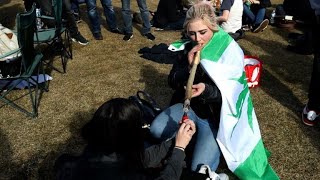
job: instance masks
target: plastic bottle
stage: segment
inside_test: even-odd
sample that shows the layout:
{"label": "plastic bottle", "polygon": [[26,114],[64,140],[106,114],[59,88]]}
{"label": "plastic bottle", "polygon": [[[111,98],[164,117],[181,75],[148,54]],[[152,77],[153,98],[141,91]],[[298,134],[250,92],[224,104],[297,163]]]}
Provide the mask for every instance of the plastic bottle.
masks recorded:
{"label": "plastic bottle", "polygon": [[274,9],[271,14],[270,21],[271,26],[272,25],[275,24],[275,20],[276,12]]}
{"label": "plastic bottle", "polygon": [[36,11],[36,18],[37,16],[36,21],[36,25],[38,30],[41,29],[43,24],[40,17],[41,16],[41,12],[39,8],[37,8]]}

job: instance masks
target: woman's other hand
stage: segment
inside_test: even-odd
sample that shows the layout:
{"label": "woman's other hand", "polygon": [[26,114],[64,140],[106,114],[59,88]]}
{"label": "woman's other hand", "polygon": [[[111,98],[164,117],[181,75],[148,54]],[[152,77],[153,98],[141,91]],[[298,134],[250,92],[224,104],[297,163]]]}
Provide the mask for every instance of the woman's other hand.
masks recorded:
{"label": "woman's other hand", "polygon": [[176,140],[175,145],[176,147],[180,147],[185,149],[186,147],[189,143],[192,137],[196,131],[196,129],[195,125],[193,121],[188,119],[181,124],[176,136]]}
{"label": "woman's other hand", "polygon": [[196,84],[192,85],[192,97],[196,97],[202,94],[205,89],[205,84],[203,83],[198,83],[200,84]]}

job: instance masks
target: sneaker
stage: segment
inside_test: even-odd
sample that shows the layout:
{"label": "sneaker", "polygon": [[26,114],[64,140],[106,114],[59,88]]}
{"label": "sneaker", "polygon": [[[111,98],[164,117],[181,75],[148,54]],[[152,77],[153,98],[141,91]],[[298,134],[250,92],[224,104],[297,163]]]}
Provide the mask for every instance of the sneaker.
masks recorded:
{"label": "sneaker", "polygon": [[307,104],[303,110],[302,115],[302,121],[305,125],[312,126],[316,125],[317,121],[318,121],[320,116],[320,112],[317,112],[313,110],[309,110],[307,106]]}
{"label": "sneaker", "polygon": [[202,174],[203,174],[207,175],[207,179],[214,180],[229,180],[229,179],[228,175],[224,173],[220,173],[218,174],[213,171],[211,171],[210,167],[207,165],[202,165],[200,168],[199,173]]}
{"label": "sneaker", "polygon": [[75,18],[76,23],[80,23],[82,21],[80,17],[79,13],[73,12],[74,20]]}
{"label": "sneaker", "polygon": [[118,28],[113,28],[115,29],[111,29],[111,31],[112,33],[123,34],[121,30]]}
{"label": "sneaker", "polygon": [[125,36],[123,38],[124,41],[130,41],[130,40],[133,36],[133,34],[129,33],[131,34],[125,34]]}
{"label": "sneaker", "polygon": [[257,26],[255,26],[254,30],[253,28],[253,33],[257,33],[262,31],[266,29],[269,23],[269,21],[270,20],[266,19],[264,20]]}
{"label": "sneaker", "polygon": [[103,40],[103,36],[102,36],[101,32],[96,32],[98,33],[93,33],[94,38],[97,40]]}
{"label": "sneaker", "polygon": [[152,41],[155,40],[155,36],[150,33],[145,34],[143,35],[148,39]]}
{"label": "sneaker", "polygon": [[75,34],[77,35],[71,36],[72,41],[77,42],[82,45],[86,45],[90,42],[88,40],[83,37],[80,33]]}
{"label": "sneaker", "polygon": [[251,26],[247,24],[248,25],[243,25],[241,29],[244,31],[249,31],[253,28]]}

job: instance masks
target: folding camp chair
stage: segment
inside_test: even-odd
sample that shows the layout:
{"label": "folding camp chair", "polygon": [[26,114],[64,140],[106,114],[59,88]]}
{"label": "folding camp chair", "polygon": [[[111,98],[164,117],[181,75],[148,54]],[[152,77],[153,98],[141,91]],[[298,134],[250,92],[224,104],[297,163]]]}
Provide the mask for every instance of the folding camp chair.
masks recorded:
{"label": "folding camp chair", "polygon": [[[41,53],[36,51],[33,44],[34,34],[36,28],[35,21],[36,17],[35,8],[35,3],[29,12],[22,13],[18,13],[16,17],[17,36],[19,47],[21,61],[20,66],[20,71],[17,75],[5,77],[0,78],[0,101],[4,103],[0,103],[0,107],[7,105],[9,105],[33,117],[36,117],[38,113],[38,100],[40,95],[39,91],[39,87],[44,87],[39,85],[39,78],[45,78],[44,70],[43,65],[41,60],[43,56]],[[32,109],[28,108],[28,104],[21,99],[26,96],[29,95],[31,103]],[[27,88],[27,90],[15,91],[20,84],[24,84]],[[39,73],[41,69],[43,77]],[[40,89],[42,90],[46,88],[45,87]],[[8,62],[11,60],[7,60]]]}
{"label": "folding camp chair", "polygon": [[57,68],[54,66],[52,61],[49,62],[52,68],[59,72],[64,73],[66,72],[66,68],[68,59],[72,59],[73,55],[72,54],[72,42],[69,31],[68,30],[65,26],[64,20],[62,18],[62,0],[52,0],[52,16],[48,16],[42,15],[39,17],[43,20],[49,20],[54,21],[54,25],[55,24],[53,28],[42,29],[38,29],[35,38],[34,36],[34,41],[39,45],[44,43],[48,45],[50,50],[53,50],[54,53],[57,52],[59,53],[61,59],[62,65],[63,70],[62,71]]}

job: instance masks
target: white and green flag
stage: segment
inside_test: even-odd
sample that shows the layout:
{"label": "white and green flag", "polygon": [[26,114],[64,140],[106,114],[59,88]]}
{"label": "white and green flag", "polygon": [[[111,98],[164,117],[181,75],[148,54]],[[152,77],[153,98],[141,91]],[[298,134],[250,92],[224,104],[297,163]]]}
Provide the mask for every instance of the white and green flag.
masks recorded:
{"label": "white and green flag", "polygon": [[[200,59],[200,63],[203,68],[215,83],[221,92],[222,100],[220,123],[217,137],[217,141],[230,170],[239,178],[245,180],[277,180],[279,178],[268,162],[267,152],[263,144],[259,127],[255,112],[253,106],[244,70],[244,55],[242,50],[236,42],[226,33],[220,29],[201,51]],[[185,45],[188,41],[180,40],[170,45],[168,50],[176,51],[183,50]]]}

